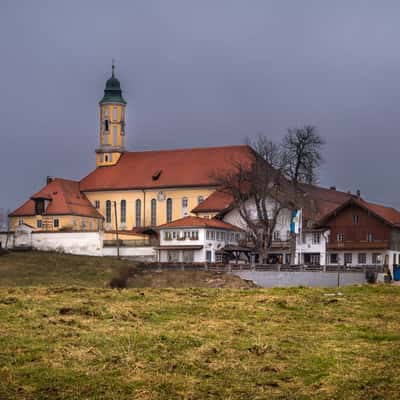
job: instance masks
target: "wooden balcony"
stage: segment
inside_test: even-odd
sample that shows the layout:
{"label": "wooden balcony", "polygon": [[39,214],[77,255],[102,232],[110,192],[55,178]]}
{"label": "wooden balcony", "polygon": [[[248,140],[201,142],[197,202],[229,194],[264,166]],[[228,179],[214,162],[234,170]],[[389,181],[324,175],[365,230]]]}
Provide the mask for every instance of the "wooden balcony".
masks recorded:
{"label": "wooden balcony", "polygon": [[390,244],[388,240],[376,240],[371,242],[367,241],[346,241],[328,242],[328,250],[332,251],[355,250],[382,250],[389,249]]}

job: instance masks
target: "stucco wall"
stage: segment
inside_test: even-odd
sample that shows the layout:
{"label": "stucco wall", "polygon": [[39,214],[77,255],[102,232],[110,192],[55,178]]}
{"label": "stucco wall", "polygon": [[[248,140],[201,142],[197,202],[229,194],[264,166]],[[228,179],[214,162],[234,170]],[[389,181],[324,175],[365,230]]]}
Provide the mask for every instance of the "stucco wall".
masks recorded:
{"label": "stucco wall", "polygon": [[[134,258],[138,260],[151,261],[156,261],[156,252],[154,247],[148,246],[141,247],[120,247],[120,257],[130,257]],[[105,256],[117,256],[117,247],[104,247],[102,255]]]}
{"label": "stucco wall", "polygon": [[[7,233],[0,232],[0,238],[1,248],[6,248],[7,237]],[[8,248],[13,248],[13,234],[9,234],[8,237],[7,249]]]}
{"label": "stucco wall", "polygon": [[[101,202],[99,212],[105,217],[105,205],[107,200],[112,201],[111,223],[105,225],[106,229],[110,230],[115,228],[114,210],[113,201],[117,201],[117,218],[121,229],[131,229],[136,226],[136,220],[135,203],[137,199],[141,199],[141,226],[151,226],[151,200],[156,198],[157,220],[157,226],[166,223],[166,199],[171,198],[173,203],[172,208],[172,221],[182,217],[182,198],[187,196],[188,202],[187,212],[189,212],[198,205],[198,197],[201,196],[205,199],[216,189],[203,187],[205,188],[184,188],[180,189],[176,188],[151,190],[146,190],[145,194],[142,190],[121,190],[90,192],[84,192],[93,205],[96,200]],[[126,200],[126,224],[120,225],[121,220],[120,209],[121,200]],[[163,192],[165,200],[158,200],[158,196],[159,192]]]}
{"label": "stucco wall", "polygon": [[[291,215],[290,210],[285,209],[280,212],[277,221],[275,231],[279,231],[281,240],[287,240],[287,232],[290,231]],[[247,227],[245,221],[241,217],[238,209],[234,209],[228,213],[223,217],[224,221],[241,228],[245,230]],[[255,219],[257,218],[257,213],[256,208],[253,201],[248,201],[246,205],[250,215]],[[274,205],[275,204],[271,201],[267,203],[267,209],[270,210],[272,216],[272,210]]]}
{"label": "stucco wall", "polygon": [[51,233],[40,233],[36,232],[32,234],[32,247],[37,250],[48,251],[55,251],[73,254],[89,255],[94,256],[101,256],[102,252],[103,234],[100,232],[73,232]]}

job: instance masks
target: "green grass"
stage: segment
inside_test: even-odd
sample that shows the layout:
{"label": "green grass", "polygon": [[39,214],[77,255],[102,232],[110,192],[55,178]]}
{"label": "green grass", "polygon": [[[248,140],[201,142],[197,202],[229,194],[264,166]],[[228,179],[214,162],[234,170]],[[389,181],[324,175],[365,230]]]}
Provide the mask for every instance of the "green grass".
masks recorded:
{"label": "green grass", "polygon": [[105,287],[111,278],[117,274],[119,268],[135,264],[109,257],[108,258],[67,255],[57,253],[35,252],[15,252],[0,256],[0,286],[47,286],[78,285],[88,287]]}
{"label": "green grass", "polygon": [[[117,260],[87,259],[83,257],[32,254],[26,253],[25,267],[30,272],[41,258],[40,272],[24,274],[24,262],[8,276],[10,261],[0,257],[0,399],[341,399],[398,399],[400,395],[400,288],[391,286],[356,286],[341,289],[343,296],[324,296],[333,290],[300,288],[284,289],[130,289],[122,291],[107,289],[105,283],[121,263]],[[57,257],[57,270],[52,266]],[[5,257],[25,257],[13,254]]]}

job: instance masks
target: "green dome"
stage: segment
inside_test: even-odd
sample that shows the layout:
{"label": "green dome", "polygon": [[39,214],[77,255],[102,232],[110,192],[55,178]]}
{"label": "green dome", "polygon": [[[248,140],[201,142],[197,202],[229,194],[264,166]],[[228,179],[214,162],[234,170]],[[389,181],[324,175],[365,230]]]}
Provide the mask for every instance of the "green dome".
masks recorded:
{"label": "green dome", "polygon": [[107,80],[104,92],[104,95],[100,102],[100,104],[108,102],[117,102],[121,103],[126,104],[125,100],[122,96],[122,92],[119,81],[116,77],[115,79],[114,70],[115,66],[113,64],[112,69],[112,77]]}

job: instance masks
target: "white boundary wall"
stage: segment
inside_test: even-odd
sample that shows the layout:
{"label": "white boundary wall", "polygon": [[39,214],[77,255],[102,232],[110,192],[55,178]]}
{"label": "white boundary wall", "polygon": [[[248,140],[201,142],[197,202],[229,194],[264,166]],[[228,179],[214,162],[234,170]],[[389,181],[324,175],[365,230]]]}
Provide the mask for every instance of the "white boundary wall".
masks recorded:
{"label": "white boundary wall", "polygon": [[[9,234],[8,245],[9,249],[20,247],[32,248],[36,250],[45,251],[52,251],[70,254],[96,256],[117,256],[117,247],[103,247],[103,232],[52,232],[40,233],[25,229],[21,229],[14,233]],[[155,261],[156,257],[156,252],[153,246],[145,246],[141,247],[120,247],[120,256],[125,257],[134,257],[140,260]],[[0,235],[0,241],[4,249],[6,240],[6,234],[2,232]]]}
{"label": "white boundary wall", "polygon": [[[148,261],[156,261],[156,252],[153,246],[144,246],[142,247],[120,247],[119,252],[121,257],[133,257],[139,260]],[[117,247],[104,247],[102,254],[104,256],[117,256]]]}
{"label": "white boundary wall", "polygon": [[103,236],[102,232],[55,232],[53,233],[32,233],[32,248],[43,251],[54,251],[72,254],[96,256],[103,256]]}

